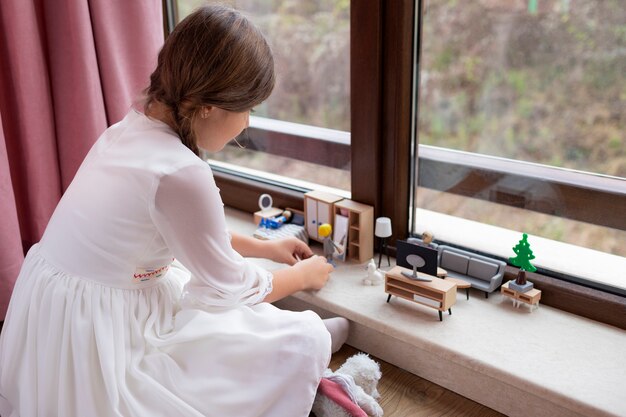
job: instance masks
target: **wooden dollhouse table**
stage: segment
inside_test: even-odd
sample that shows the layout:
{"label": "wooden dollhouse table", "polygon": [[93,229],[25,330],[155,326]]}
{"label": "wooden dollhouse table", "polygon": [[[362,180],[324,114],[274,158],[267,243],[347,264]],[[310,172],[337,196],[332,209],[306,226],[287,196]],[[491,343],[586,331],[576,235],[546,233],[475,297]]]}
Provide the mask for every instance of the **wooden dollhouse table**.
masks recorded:
{"label": "wooden dollhouse table", "polygon": [[402,272],[413,273],[409,269],[397,266],[385,273],[385,290],[389,295],[386,302],[389,302],[392,295],[400,297],[434,309],[438,310],[439,318],[442,322],[442,311],[448,310],[451,315],[451,307],[456,301],[456,284],[450,281],[436,278],[418,272],[419,275],[431,278],[431,281],[423,281],[413,280],[403,275]]}
{"label": "wooden dollhouse table", "polygon": [[458,289],[465,289],[466,291],[466,299],[469,300],[469,289],[472,285],[470,283],[461,279],[459,279],[451,277],[447,277],[447,271],[441,267],[437,267],[437,277],[445,279],[450,282],[452,282],[456,284]]}
{"label": "wooden dollhouse table", "polygon": [[445,281],[447,281],[455,283],[458,289],[465,289],[466,295],[466,299],[469,300],[469,290],[471,286],[472,285],[468,282],[463,280],[451,277],[444,277]]}
{"label": "wooden dollhouse table", "polygon": [[501,293],[505,296],[512,299],[515,307],[519,307],[522,302],[531,306],[531,311],[538,308],[539,301],[541,297],[541,291],[534,288],[526,292],[519,292],[509,288],[509,283],[512,281],[509,281],[501,286]]}

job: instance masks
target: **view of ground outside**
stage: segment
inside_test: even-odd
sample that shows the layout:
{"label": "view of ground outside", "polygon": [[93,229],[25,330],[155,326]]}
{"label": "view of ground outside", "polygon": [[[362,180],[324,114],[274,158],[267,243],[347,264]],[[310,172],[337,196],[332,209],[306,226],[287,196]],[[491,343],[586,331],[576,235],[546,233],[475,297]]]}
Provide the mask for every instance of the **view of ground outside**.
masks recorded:
{"label": "view of ground outside", "polygon": [[420,82],[419,132],[420,143],[626,178],[626,5],[623,0],[481,0],[468,2],[453,0],[427,0],[425,5]]}
{"label": "view of ground outside", "polygon": [[[513,159],[622,178],[626,177],[626,8],[622,0],[482,0],[467,2],[455,0],[426,0],[423,18],[422,53],[420,74],[419,141],[423,144]],[[477,200],[419,188],[416,200],[418,207],[594,249],[626,257],[626,232]]]}
{"label": "view of ground outside", "polygon": [[[479,153],[622,178],[626,177],[626,8],[621,0],[426,0],[424,4],[420,82],[418,134],[421,144]],[[278,84],[269,101],[257,109],[254,115],[346,131],[350,130],[349,83],[349,0],[315,0],[286,1],[272,0],[238,0],[228,2],[248,15],[267,34],[276,56]],[[416,201],[419,207],[626,257],[626,232],[419,188]],[[229,146],[225,152],[209,156],[219,160],[346,190],[350,188],[349,166],[344,169],[333,169]],[[202,1],[178,0],[179,16],[183,17]]]}

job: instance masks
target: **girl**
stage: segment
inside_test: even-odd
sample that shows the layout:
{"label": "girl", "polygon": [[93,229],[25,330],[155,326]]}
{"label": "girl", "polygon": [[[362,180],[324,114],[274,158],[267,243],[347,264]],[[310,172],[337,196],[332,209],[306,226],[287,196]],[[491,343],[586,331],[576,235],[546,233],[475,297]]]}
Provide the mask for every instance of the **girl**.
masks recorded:
{"label": "girl", "polygon": [[[297,239],[264,242],[227,232],[221,199],[209,166],[198,157],[199,147],[215,153],[248,126],[249,110],[266,99],[275,85],[272,53],[261,33],[239,13],[226,7],[206,6],[182,21],[165,41],[147,91],[143,113],[133,110],[119,123],[109,128],[94,145],[58,206],[40,242],[29,251],[15,287],[0,342],[0,414],[5,417],[58,416],[208,416],[231,417],[259,416],[290,417],[307,416],[331,353],[331,333],[336,351],[347,335],[346,319],[325,322],[312,312],[283,312],[268,303],[300,290],[323,288],[333,267]],[[272,274],[248,262],[243,256],[265,257],[293,265]]]}

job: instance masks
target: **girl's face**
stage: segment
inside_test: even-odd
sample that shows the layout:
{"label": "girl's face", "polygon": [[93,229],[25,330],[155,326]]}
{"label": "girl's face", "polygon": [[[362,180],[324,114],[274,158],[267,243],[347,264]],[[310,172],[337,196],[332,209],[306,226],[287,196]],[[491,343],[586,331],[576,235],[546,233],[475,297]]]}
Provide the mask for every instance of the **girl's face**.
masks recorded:
{"label": "girl's face", "polygon": [[235,112],[229,111],[216,107],[203,107],[200,111],[199,115],[195,118],[193,127],[197,140],[197,146],[209,152],[217,152],[223,149],[226,144],[240,134],[249,124],[249,111],[243,112]]}

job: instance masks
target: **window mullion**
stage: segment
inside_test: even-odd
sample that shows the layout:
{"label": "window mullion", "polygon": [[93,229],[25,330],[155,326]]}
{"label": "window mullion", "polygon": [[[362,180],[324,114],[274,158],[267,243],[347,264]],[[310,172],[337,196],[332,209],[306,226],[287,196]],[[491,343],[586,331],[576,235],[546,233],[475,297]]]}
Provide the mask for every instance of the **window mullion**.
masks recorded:
{"label": "window mullion", "polygon": [[384,4],[382,0],[372,1],[352,1],[350,11],[350,50],[351,150],[351,191],[353,200],[374,206],[376,216],[381,215],[381,144],[382,108],[381,104],[382,90],[382,15]]}

